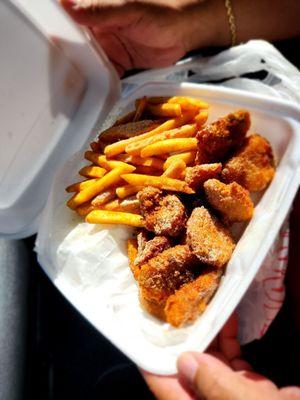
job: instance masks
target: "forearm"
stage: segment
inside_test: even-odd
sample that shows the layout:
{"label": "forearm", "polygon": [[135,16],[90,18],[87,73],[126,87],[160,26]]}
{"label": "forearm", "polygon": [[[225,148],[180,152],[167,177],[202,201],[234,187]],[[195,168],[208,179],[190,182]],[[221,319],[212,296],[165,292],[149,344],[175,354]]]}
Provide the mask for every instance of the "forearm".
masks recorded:
{"label": "forearm", "polygon": [[[261,0],[257,1],[241,0],[232,0],[232,6],[236,21],[237,39],[237,44],[252,39],[265,39],[271,41],[280,40],[300,36],[300,0]],[[231,38],[227,14],[224,0],[207,0],[189,9],[190,17],[190,22],[189,43],[187,43],[187,49],[192,50],[203,47],[203,44],[210,46],[225,46],[231,44]]]}

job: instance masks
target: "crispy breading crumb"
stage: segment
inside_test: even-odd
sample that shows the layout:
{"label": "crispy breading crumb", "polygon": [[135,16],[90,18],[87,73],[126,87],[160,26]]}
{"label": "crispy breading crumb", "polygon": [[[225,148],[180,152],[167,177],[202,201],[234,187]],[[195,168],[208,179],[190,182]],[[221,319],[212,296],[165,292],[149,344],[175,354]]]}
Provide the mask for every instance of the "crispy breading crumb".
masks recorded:
{"label": "crispy breading crumb", "polygon": [[203,188],[203,183],[209,179],[217,178],[222,170],[222,163],[213,163],[211,164],[205,164],[197,165],[193,167],[186,167],[185,180],[190,187],[196,191],[198,191]]}
{"label": "crispy breading crumb", "polygon": [[223,183],[216,179],[209,179],[204,184],[204,188],[207,199],[211,206],[221,213],[226,222],[230,223],[247,221],[252,218],[254,210],[254,205],[252,201],[248,190],[242,187],[242,186],[235,182],[228,184]]}
{"label": "crispy breading crumb", "polygon": [[250,115],[248,111],[240,110],[219,119],[211,124],[206,126],[197,133],[198,145],[198,150],[196,158],[196,164],[200,164],[214,162],[218,162],[222,161],[229,151],[233,150],[240,146],[250,126]]}
{"label": "crispy breading crumb", "polygon": [[235,181],[250,191],[260,191],[266,188],[266,187],[274,177],[275,171],[275,163],[272,149],[268,141],[258,134],[253,134],[245,139],[242,146],[224,166],[221,177],[227,183]]}
{"label": "crispy breading crumb", "polygon": [[208,303],[218,287],[219,282],[223,272],[222,268],[216,269],[212,267],[209,267],[204,269],[201,273],[195,280],[184,285],[168,298],[164,311],[167,323],[168,322],[175,327],[179,327],[192,322],[204,311]]}
{"label": "crispy breading crumb", "polygon": [[174,237],[178,236],[181,233],[185,226],[186,220],[186,216],[185,207],[176,195],[170,194],[165,195],[159,188],[147,187],[140,191],[137,196],[140,202],[140,208],[142,216],[144,217],[146,229],[153,232],[157,235],[166,235]]}
{"label": "crispy breading crumb", "polygon": [[[135,260],[135,265],[140,265],[145,263],[152,258],[156,256],[165,250],[171,247],[171,242],[169,238],[165,236],[155,236],[153,239],[147,240],[143,243],[143,246],[138,245],[138,254]],[[139,242],[139,238],[142,234],[140,233],[138,236],[138,244]]]}
{"label": "crispy breading crumb", "polygon": [[220,221],[215,217],[204,207],[200,207],[194,209],[187,223],[187,243],[190,247],[192,251],[198,258],[201,262],[219,268],[223,267],[229,260],[234,249],[235,245],[230,233]]}
{"label": "crispy breading crumb", "polygon": [[138,281],[143,295],[147,300],[161,304],[165,304],[168,297],[171,294],[183,284],[189,282],[195,278],[195,273],[194,268],[200,263],[192,253],[187,245],[177,245],[177,246],[167,249],[157,256],[151,259],[145,264],[141,266],[141,268]]}

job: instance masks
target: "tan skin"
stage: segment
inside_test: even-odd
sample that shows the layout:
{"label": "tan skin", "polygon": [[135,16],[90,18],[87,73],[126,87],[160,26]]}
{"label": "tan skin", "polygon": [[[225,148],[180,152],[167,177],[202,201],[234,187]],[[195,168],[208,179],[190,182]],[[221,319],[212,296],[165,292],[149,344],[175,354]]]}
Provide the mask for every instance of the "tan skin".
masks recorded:
{"label": "tan skin", "polygon": [[219,400],[300,400],[300,388],[293,387],[289,387],[278,389],[275,384],[265,377],[254,372],[249,364],[241,358],[241,349],[237,339],[237,321],[234,314],[224,326],[217,339],[213,342],[206,354],[194,353],[185,353],[180,356],[177,363],[178,369],[178,375],[171,377],[160,377],[143,371],[143,375],[149,387],[159,400],[189,400],[196,399]]}
{"label": "tan skin", "polygon": [[[223,0],[61,0],[62,5],[77,22],[90,28],[121,76],[125,71],[135,68],[147,68],[168,66],[176,61],[189,51],[209,46],[229,45],[231,40],[227,16]],[[275,40],[300,35],[299,17],[300,13],[300,2],[296,0],[262,0],[258,1],[240,0],[234,0],[233,4],[237,27],[237,37],[238,43],[252,38],[264,38],[270,40]]]}
{"label": "tan skin", "polygon": [[[189,51],[209,46],[230,45],[230,34],[226,12],[223,0],[61,0],[62,5],[74,20],[90,29],[114,65],[121,76],[127,71],[136,68],[147,68],[168,66],[177,61]],[[232,317],[212,344],[207,354],[193,353],[185,353],[178,358],[178,375],[170,377],[161,377],[142,371],[144,377],[150,388],[159,400],[188,400],[197,398],[211,400],[271,400],[300,399],[300,388],[287,388],[279,389],[268,379],[252,371],[250,365],[241,359],[241,352],[237,337],[237,321]],[[249,39],[262,38],[270,41],[300,36],[300,0],[262,0],[258,1],[240,0],[232,0],[237,26],[237,41],[241,42]]]}

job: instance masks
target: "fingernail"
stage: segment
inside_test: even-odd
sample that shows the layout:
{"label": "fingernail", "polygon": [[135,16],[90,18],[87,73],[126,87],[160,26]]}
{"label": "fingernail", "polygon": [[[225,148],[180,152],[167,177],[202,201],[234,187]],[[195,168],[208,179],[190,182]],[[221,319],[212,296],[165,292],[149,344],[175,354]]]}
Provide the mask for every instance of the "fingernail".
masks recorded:
{"label": "fingernail", "polygon": [[198,363],[194,356],[192,354],[188,353],[184,353],[179,357],[177,362],[178,374],[190,385],[192,385],[198,368]]}

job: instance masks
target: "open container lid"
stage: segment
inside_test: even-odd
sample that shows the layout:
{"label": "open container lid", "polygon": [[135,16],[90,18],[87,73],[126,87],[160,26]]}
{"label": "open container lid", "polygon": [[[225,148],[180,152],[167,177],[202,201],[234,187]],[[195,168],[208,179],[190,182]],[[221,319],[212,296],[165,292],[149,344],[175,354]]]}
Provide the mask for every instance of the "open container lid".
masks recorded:
{"label": "open container lid", "polygon": [[39,216],[45,204],[55,172],[75,151],[81,148],[88,139],[98,120],[103,120],[113,104],[120,95],[120,82],[114,70],[104,54],[88,37],[81,29],[77,27],[54,0],[7,0],[0,3],[0,39],[1,61],[0,88],[0,130],[1,136],[0,159],[0,236],[11,238],[25,237],[37,232]]}

